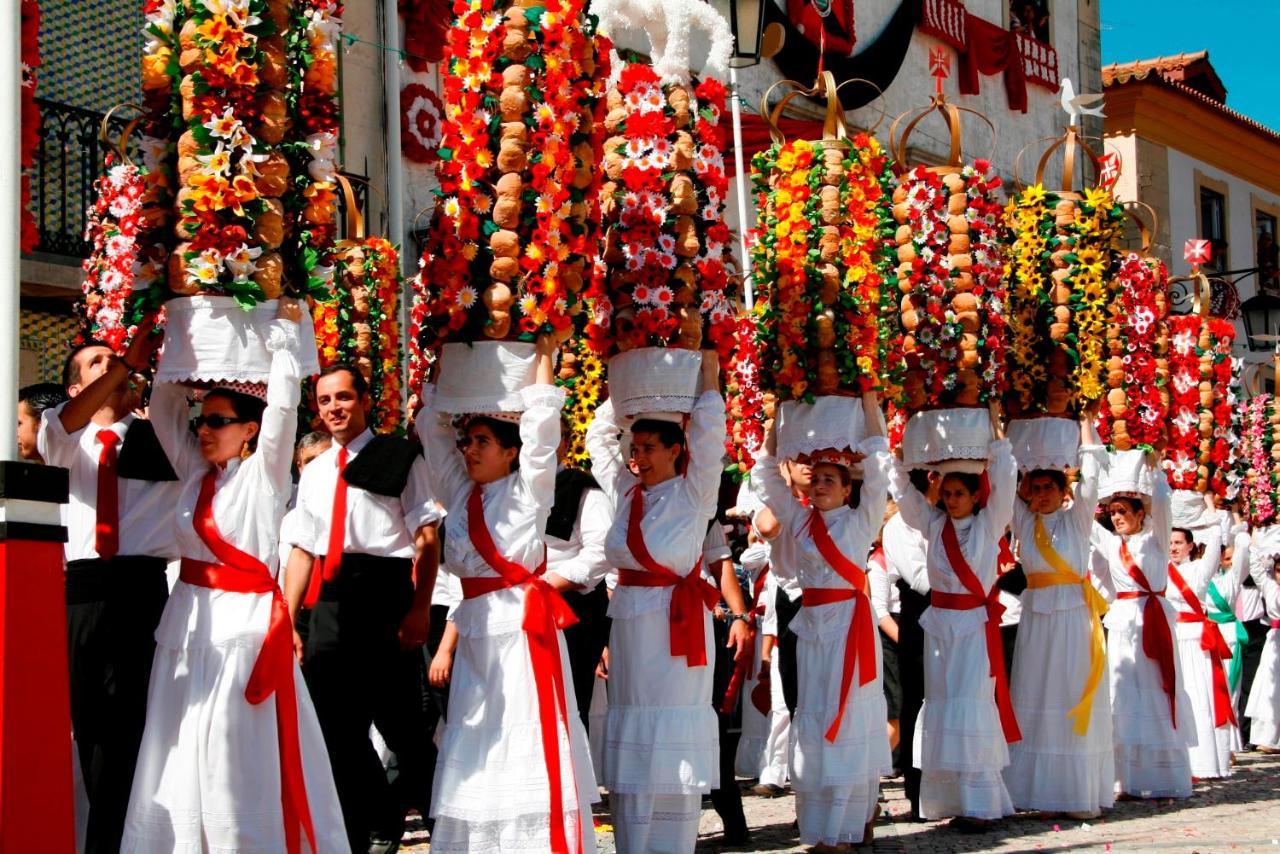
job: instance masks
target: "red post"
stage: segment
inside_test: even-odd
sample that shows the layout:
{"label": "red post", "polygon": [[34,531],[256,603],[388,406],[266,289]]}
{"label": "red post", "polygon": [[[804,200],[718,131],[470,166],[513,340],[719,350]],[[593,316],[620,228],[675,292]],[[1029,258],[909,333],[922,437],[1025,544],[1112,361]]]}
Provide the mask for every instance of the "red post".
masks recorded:
{"label": "red post", "polygon": [[68,498],[68,474],[65,469],[28,463],[0,461],[0,854],[36,851],[67,854],[75,852],[71,736],[63,557],[66,535],[58,509]]}

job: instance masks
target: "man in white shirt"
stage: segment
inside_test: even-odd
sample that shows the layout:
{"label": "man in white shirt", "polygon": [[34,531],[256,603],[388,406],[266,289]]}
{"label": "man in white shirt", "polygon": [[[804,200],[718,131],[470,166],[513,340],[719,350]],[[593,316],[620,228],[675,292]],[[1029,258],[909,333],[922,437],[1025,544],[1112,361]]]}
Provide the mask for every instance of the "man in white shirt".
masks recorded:
{"label": "man in white shirt", "polygon": [[[387,436],[377,437],[366,427],[370,400],[366,381],[356,369],[338,364],[323,371],[314,390],[321,420],[334,438],[333,445],[307,465],[298,488],[299,525],[294,526],[285,593],[295,619],[317,557],[323,576],[319,598],[312,612],[303,665],[329,753],[348,835],[353,851],[393,847],[400,837],[407,808],[428,809],[429,734],[425,714],[422,646],[427,639],[430,601],[439,561],[436,527],[441,514],[429,493],[425,460],[407,440]],[[397,757],[399,775],[392,790],[368,735],[372,723]]]}
{"label": "man in white shirt", "polygon": [[[560,589],[562,596],[578,618],[578,622],[563,630],[580,718],[589,732],[589,710],[595,679],[595,671],[608,640],[609,629],[607,588],[601,583],[610,569],[605,557],[605,540],[612,523],[612,507],[589,473],[563,465],[566,446],[563,437],[558,452],[560,463],[556,476],[555,499],[545,527],[548,582]],[[570,435],[562,425],[562,437]]]}
{"label": "man in white shirt", "polygon": [[[176,556],[174,506],[179,485],[149,423],[130,414],[136,396],[127,383],[132,370],[105,345],[92,341],[73,350],[64,367],[63,381],[70,400],[43,413],[37,437],[37,453],[47,463],[70,471],[70,500],[63,512],[69,538],[65,546],[69,665],[72,722],[90,807],[85,851],[118,851],[145,718],[148,683],[155,646],[154,634],[167,599],[166,562]],[[145,366],[149,345],[141,342],[126,355],[136,367]]]}

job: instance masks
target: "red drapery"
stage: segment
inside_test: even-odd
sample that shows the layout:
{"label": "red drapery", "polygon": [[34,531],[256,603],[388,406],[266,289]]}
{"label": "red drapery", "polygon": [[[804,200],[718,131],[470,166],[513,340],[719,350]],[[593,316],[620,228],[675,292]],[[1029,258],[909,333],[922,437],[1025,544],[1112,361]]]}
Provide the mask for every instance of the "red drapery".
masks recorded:
{"label": "red drapery", "polygon": [[1003,71],[1009,108],[1024,113],[1028,111],[1028,101],[1024,66],[1014,33],[966,12],[966,48],[960,55],[958,83],[961,94],[975,95],[980,91],[979,74],[992,75]]}

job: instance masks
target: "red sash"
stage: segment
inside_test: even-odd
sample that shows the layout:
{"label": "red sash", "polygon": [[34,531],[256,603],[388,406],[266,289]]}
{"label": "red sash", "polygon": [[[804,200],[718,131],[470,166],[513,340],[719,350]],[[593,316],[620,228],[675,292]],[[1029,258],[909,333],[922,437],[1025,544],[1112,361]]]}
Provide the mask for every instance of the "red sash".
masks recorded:
{"label": "red sash", "polygon": [[936,590],[931,592],[931,606],[952,610],[968,610],[984,607],[987,613],[985,631],[990,674],[995,679],[995,698],[999,713],[1003,732],[1008,744],[1022,740],[1012,703],[1004,660],[1003,645],[1000,629],[1000,621],[1005,609],[999,600],[999,589],[994,584],[989,592],[983,590],[981,583],[963,554],[952,520],[948,516],[942,534],[942,541],[951,567],[957,578],[968,592],[964,594],[948,593]]}
{"label": "red sash", "polygon": [[877,674],[875,640],[876,629],[870,600],[866,593],[867,577],[866,572],[843,554],[833,540],[820,510],[812,508],[808,523],[809,533],[823,558],[852,589],[832,588],[805,589],[802,595],[802,605],[807,607],[853,600],[854,606],[846,639],[837,712],[824,736],[831,743],[837,738],[846,708],[855,668],[859,670],[859,685],[865,685],[875,680]]}
{"label": "red sash", "polygon": [[[742,686],[749,677],[755,665],[755,646],[754,641],[748,645],[746,652],[736,664],[723,698],[720,708],[720,714],[730,714],[736,702]],[[761,571],[753,584],[752,595],[753,606],[747,613],[752,620],[753,625],[764,612],[764,604],[759,600],[769,571],[767,564]]]}
{"label": "red sash", "polygon": [[1201,647],[1208,655],[1211,661],[1214,696],[1215,728],[1237,723],[1233,710],[1225,663],[1231,659],[1231,651],[1217,623],[1208,618],[1197,596],[1183,578],[1175,565],[1171,562],[1168,569],[1170,579],[1191,611],[1178,613],[1178,621],[1184,623],[1200,623],[1202,627]]}
{"label": "red sash", "polygon": [[672,657],[685,657],[688,667],[706,666],[707,662],[705,648],[705,628],[701,612],[703,608],[709,611],[714,609],[720,598],[719,590],[701,578],[701,557],[687,576],[682,577],[672,570],[657,563],[648,552],[641,527],[644,510],[643,491],[638,484],[631,490],[631,506],[628,519],[627,546],[643,570],[624,568],[618,569],[618,585],[623,586],[648,587],[673,587],[670,608],[670,648]]}
{"label": "red sash", "polygon": [[1147,657],[1155,662],[1160,671],[1163,689],[1168,697],[1172,723],[1176,730],[1176,670],[1172,632],[1159,599],[1164,597],[1164,590],[1154,591],[1145,575],[1134,561],[1126,541],[1121,540],[1119,555],[1129,575],[1142,590],[1118,592],[1117,599],[1123,600],[1144,597],[1142,647]]}
{"label": "red sash", "polygon": [[312,849],[316,850],[316,838],[308,803],[300,749],[294,669],[293,630],[286,601],[280,588],[264,563],[226,542],[218,530],[212,508],[217,471],[211,469],[204,477],[195,510],[194,525],[196,533],[218,560],[217,565],[184,557],[181,562],[180,579],[187,584],[223,591],[250,594],[271,594],[273,598],[269,626],[245,690],[247,702],[259,705],[274,693],[281,778],[281,791],[286,847],[289,854],[301,854],[300,827],[306,834]]}
{"label": "red sash", "polygon": [[[485,562],[502,577],[496,578],[462,578],[463,598],[470,599],[510,587],[525,586],[525,600],[522,627],[528,643],[537,696],[543,753],[548,775],[550,795],[550,843],[553,854],[567,854],[569,847],[564,827],[563,793],[559,752],[559,724],[569,734],[565,680],[557,631],[577,622],[577,618],[558,592],[542,578],[546,566],[545,551],[542,564],[535,573],[500,554],[485,519],[480,484],[474,484],[468,500],[468,532],[472,544]],[[575,848],[581,854],[581,837],[579,833]],[[579,815],[579,823],[590,817]],[[577,786],[574,779],[575,803]]]}

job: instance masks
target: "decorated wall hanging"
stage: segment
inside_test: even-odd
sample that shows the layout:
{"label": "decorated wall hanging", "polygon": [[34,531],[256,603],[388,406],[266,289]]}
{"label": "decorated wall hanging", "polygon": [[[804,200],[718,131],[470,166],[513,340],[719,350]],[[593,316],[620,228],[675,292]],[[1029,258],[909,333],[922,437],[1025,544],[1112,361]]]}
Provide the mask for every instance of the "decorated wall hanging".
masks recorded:
{"label": "decorated wall hanging", "polygon": [[1151,228],[1136,216],[1142,235],[1141,251],[1122,254],[1114,277],[1118,291],[1107,326],[1106,378],[1105,401],[1099,411],[1098,430],[1109,451],[1117,452],[1138,449],[1149,452],[1163,450],[1167,440],[1167,419],[1170,402],[1169,379],[1169,335],[1167,321],[1169,308],[1168,273],[1163,261],[1149,254],[1151,235],[1155,230],[1154,213]]}
{"label": "decorated wall hanging", "polygon": [[[1010,242],[1007,261],[1009,390],[1004,400],[1015,457],[1023,470],[1075,467],[1078,463],[1079,429],[1077,421],[1084,409],[1103,395],[1107,360],[1107,325],[1119,284],[1114,277],[1119,261],[1117,246],[1125,216],[1106,188],[1088,187],[1082,192],[1073,191],[1077,149],[1093,164],[1096,179],[1099,160],[1073,123],[1041,156],[1033,183],[1012,196],[1005,214]],[[1057,190],[1045,188],[1045,171],[1051,157],[1061,149],[1064,165]]]}
{"label": "decorated wall hanging", "polygon": [[[1169,440],[1163,464],[1171,486],[1176,491],[1208,492],[1215,482],[1218,470],[1228,463],[1232,450],[1233,362],[1231,351],[1235,336],[1235,323],[1209,315],[1210,286],[1208,280],[1197,268],[1192,273],[1194,293],[1192,314],[1171,316],[1168,321],[1170,334],[1169,375],[1170,404],[1169,417]],[[1191,496],[1180,499],[1189,506],[1197,506]],[[1179,498],[1175,493],[1175,518]]]}
{"label": "decorated wall hanging", "polygon": [[[895,389],[903,376],[897,324],[893,316],[897,282],[892,252],[893,225],[889,201],[893,182],[887,153],[871,132],[849,133],[834,77],[825,71],[812,88],[785,81],[793,89],[770,109],[766,92],[761,107],[773,130],[774,146],[753,158],[753,183],[757,196],[758,224],[753,256],[762,386],[774,392],[782,402],[779,419],[778,454],[789,457],[831,447],[842,448],[850,441],[849,423],[862,424],[862,408],[854,397],[873,390]],[[799,95],[826,98],[827,110],[821,139],[786,141],[777,123],[790,100]]]}
{"label": "decorated wall hanging", "polygon": [[737,480],[742,480],[754,466],[755,460],[764,443],[766,419],[774,417],[777,397],[771,392],[763,392],[760,386],[760,355],[757,344],[757,320],[755,314],[743,312],[738,318],[734,337],[735,345],[724,371],[724,393],[727,417],[726,452],[730,461],[729,469]]}
{"label": "decorated wall hanging", "polygon": [[[986,405],[1002,398],[1006,387],[1006,333],[1002,235],[1005,211],[995,195],[1002,182],[985,159],[961,162],[961,112],[971,113],[990,125],[980,113],[948,103],[944,95],[936,95],[925,109],[897,117],[890,130],[891,146],[900,175],[893,197],[893,216],[898,225],[896,233],[902,345],[906,368],[899,404],[911,414],[903,435],[904,459],[910,466],[980,469],[985,465],[992,431]],[[950,155],[943,166],[907,166],[908,139],[923,119],[935,111],[945,120],[950,136]]]}
{"label": "decorated wall hanging", "polygon": [[416,286],[413,329],[421,352],[436,352],[445,341],[530,340],[543,331],[567,338],[583,292],[590,284],[596,241],[593,210],[598,182],[599,138],[595,104],[608,69],[598,50],[594,25],[581,0],[560,0],[537,6],[482,0],[472,3],[458,1],[448,34],[443,68],[445,111],[439,167],[440,194]]}
{"label": "decorated wall hanging", "polygon": [[368,422],[377,433],[399,432],[402,428],[399,299],[401,286],[398,249],[386,238],[366,236],[364,220],[347,177],[338,176],[346,201],[348,237],[337,244],[333,254],[335,273],[333,279],[334,299],[314,302],[312,310],[320,368],[341,364],[353,366],[368,383],[371,406]]}

